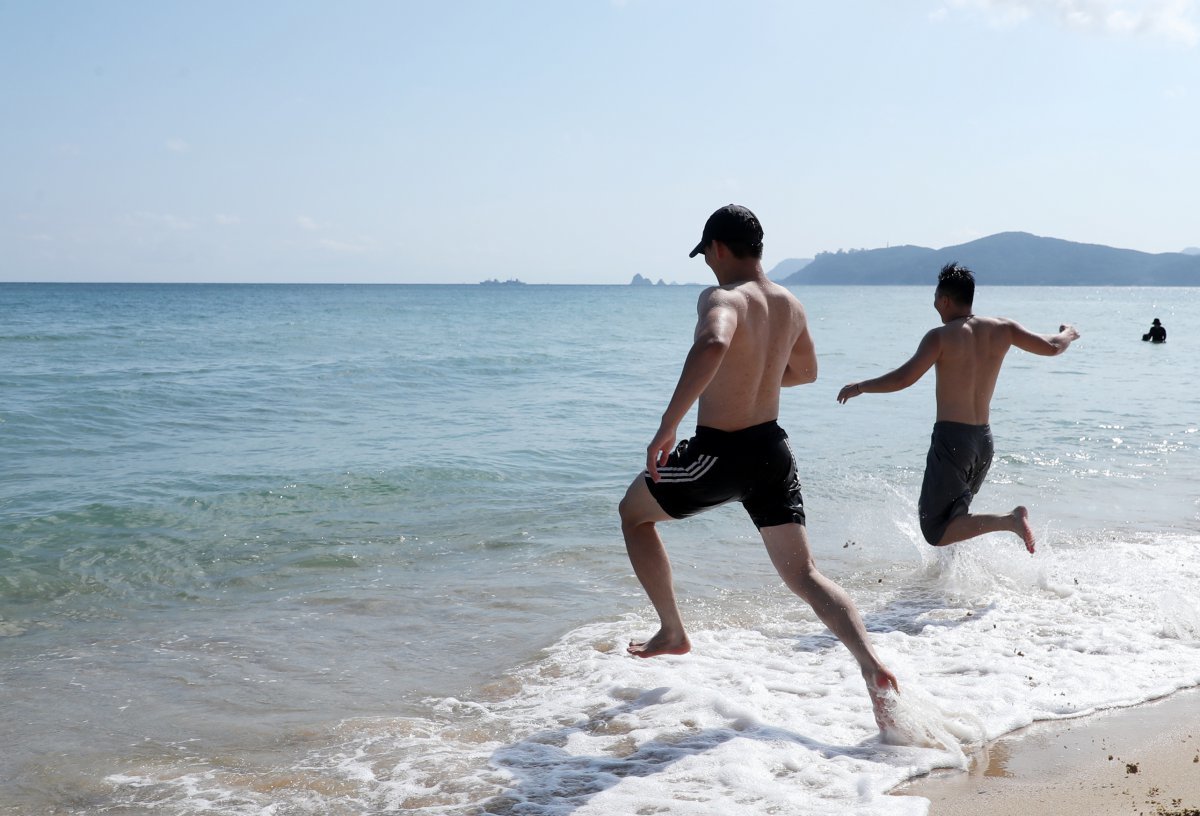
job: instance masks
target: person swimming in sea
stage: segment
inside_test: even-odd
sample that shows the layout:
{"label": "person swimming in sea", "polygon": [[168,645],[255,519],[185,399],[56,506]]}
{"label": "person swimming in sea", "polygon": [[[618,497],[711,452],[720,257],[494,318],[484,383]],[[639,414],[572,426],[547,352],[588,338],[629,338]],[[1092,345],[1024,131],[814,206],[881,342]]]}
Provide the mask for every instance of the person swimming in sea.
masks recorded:
{"label": "person swimming in sea", "polygon": [[1159,319],[1155,318],[1149,331],[1141,337],[1143,341],[1149,341],[1153,343],[1165,343],[1167,338],[1167,334]]}

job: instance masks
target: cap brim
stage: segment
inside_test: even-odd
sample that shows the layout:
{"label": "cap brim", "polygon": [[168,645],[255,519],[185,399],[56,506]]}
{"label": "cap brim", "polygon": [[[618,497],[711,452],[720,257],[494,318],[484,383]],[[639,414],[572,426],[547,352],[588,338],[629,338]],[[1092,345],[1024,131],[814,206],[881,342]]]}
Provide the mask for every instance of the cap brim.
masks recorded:
{"label": "cap brim", "polygon": [[696,246],[689,254],[689,258],[693,258],[697,255],[703,253],[706,242],[705,240],[701,240]]}

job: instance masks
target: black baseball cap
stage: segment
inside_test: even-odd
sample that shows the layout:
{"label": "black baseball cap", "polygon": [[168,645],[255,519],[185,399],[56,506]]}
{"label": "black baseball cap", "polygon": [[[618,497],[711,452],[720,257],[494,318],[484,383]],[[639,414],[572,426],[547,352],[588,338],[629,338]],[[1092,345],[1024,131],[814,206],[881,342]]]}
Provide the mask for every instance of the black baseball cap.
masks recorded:
{"label": "black baseball cap", "polygon": [[729,204],[715,211],[707,220],[704,227],[701,240],[689,254],[690,258],[702,253],[709,241],[718,240],[725,244],[740,243],[750,245],[761,245],[763,238],[763,231],[758,219],[748,208],[739,205]]}

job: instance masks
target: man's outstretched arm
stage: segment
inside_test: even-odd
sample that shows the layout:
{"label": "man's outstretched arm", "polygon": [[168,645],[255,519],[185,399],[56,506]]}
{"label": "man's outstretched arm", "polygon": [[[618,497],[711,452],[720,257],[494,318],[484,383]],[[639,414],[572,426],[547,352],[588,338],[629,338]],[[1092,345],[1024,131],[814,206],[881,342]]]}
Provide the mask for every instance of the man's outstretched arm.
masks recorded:
{"label": "man's outstretched arm", "polygon": [[1080,336],[1077,330],[1069,324],[1062,325],[1058,334],[1039,334],[1029,331],[1014,321],[1008,321],[1012,344],[1025,351],[1043,356],[1055,356],[1066,351],[1070,344]]}
{"label": "man's outstretched arm", "polygon": [[842,388],[837,396],[838,402],[844,404],[850,399],[864,393],[888,393],[904,389],[917,382],[936,361],[940,353],[940,337],[935,328],[929,331],[922,339],[917,350],[911,358],[895,370],[876,378],[846,385]]}

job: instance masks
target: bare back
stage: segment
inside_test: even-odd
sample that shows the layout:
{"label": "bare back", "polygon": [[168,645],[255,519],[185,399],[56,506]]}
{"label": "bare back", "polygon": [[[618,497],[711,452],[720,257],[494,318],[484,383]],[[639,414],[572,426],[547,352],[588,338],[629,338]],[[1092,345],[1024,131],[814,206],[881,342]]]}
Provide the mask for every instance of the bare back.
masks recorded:
{"label": "bare back", "polygon": [[929,332],[937,338],[936,382],[937,420],[979,425],[989,423],[990,404],[1004,358],[1013,343],[1010,321],[997,318],[971,316],[954,320]]}
{"label": "bare back", "polygon": [[785,373],[798,355],[806,361],[811,360],[812,380],[816,372],[816,361],[802,305],[788,290],[763,278],[711,288],[701,296],[698,306],[700,317],[697,329],[697,339],[706,323],[706,310],[718,309],[735,323],[728,347],[717,371],[699,398],[698,424],[723,430],[738,430],[778,418],[780,392]]}
{"label": "bare back", "polygon": [[840,404],[864,393],[889,393],[907,388],[916,382],[931,368],[936,369],[937,420],[979,425],[989,423],[990,405],[1004,358],[1011,347],[1042,356],[1060,355],[1079,335],[1073,326],[1061,325],[1058,335],[1036,334],[1008,318],[980,317],[968,314],[949,318],[939,307],[939,314],[943,314],[943,325],[930,330],[925,334],[912,357],[899,367],[879,377],[849,384],[842,388],[837,397]]}

